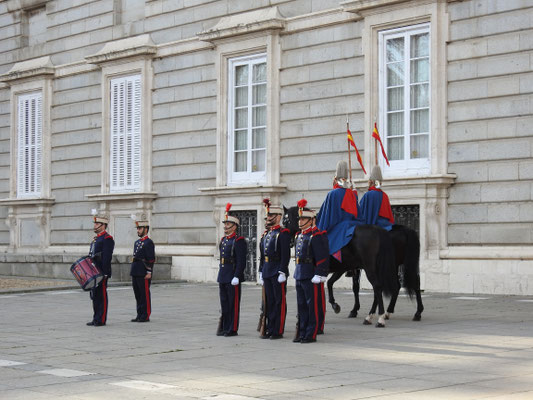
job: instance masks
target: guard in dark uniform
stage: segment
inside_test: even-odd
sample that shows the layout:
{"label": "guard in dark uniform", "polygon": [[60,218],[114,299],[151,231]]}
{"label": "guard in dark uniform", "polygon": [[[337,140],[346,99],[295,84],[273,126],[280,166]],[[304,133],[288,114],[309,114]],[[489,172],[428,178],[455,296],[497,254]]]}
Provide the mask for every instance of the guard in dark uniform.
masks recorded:
{"label": "guard in dark uniform", "polygon": [[219,292],[221,308],[221,318],[217,332],[217,336],[222,336],[229,337],[238,335],[241,292],[241,283],[244,279],[244,270],[246,265],[247,245],[243,236],[237,236],[237,229],[240,223],[238,218],[229,214],[232,204],[227,202],[225,216],[222,222],[224,225],[224,236],[221,240],[219,245],[220,257],[219,271],[217,281],[219,284]]}
{"label": "guard in dark uniform", "polygon": [[133,255],[130,272],[132,279],[132,285],[136,301],[137,317],[131,320],[133,322],[148,322],[151,314],[151,294],[150,289],[152,278],[153,268],[155,261],[155,246],[152,240],[148,237],[149,227],[149,223],[144,217],[137,221],[134,214],[131,219],[134,219],[139,239],[134,244]]}
{"label": "guard in dark uniform", "polygon": [[329,268],[329,250],[327,237],[324,232],[317,229],[315,225],[315,213],[307,207],[307,201],[303,199],[298,202],[299,214],[299,225],[300,231],[296,238],[295,247],[295,266],[294,277],[296,281],[299,326],[298,331],[299,335],[295,336],[294,342],[307,343],[316,342],[316,337],[322,322],[320,318],[321,298],[320,286],[326,279]]}
{"label": "guard in dark uniform", "polygon": [[288,229],[281,228],[280,223],[283,212],[282,207],[271,205],[270,200],[266,198],[263,202],[265,207],[266,219],[266,229],[261,238],[260,243],[260,263],[259,267],[260,277],[260,281],[264,285],[267,309],[267,328],[265,334],[261,338],[279,339],[283,337],[287,310],[286,297],[286,281],[289,274],[288,265],[290,257],[290,234]]}
{"label": "guard in dark uniform", "polygon": [[108,304],[107,283],[112,274],[111,262],[115,243],[113,237],[106,232],[107,226],[109,221],[106,215],[97,215],[97,211],[93,209],[93,219],[94,225],[93,229],[96,236],[94,237],[90,247],[89,257],[91,257],[95,265],[104,276],[99,285],[94,289],[90,293],[93,304],[93,310],[94,312],[92,321],[88,322],[87,325],[92,326],[102,326],[106,325],[108,308]]}

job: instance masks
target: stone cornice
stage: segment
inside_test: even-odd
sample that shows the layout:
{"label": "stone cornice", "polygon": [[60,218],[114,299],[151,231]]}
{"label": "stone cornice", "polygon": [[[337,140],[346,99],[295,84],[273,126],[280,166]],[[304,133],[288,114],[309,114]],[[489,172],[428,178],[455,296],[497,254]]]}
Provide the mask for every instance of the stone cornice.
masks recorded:
{"label": "stone cornice", "polygon": [[93,55],[85,57],[85,59],[88,63],[95,64],[99,64],[135,57],[146,57],[153,58],[157,52],[157,47],[151,39],[149,34],[143,34],[143,35],[132,37],[111,42],[109,42],[99,51]]}
{"label": "stone cornice", "polygon": [[50,56],[45,56],[16,63],[7,73],[0,75],[0,81],[7,83],[10,83],[24,79],[35,79],[53,77],[55,73],[55,68],[51,61]]}
{"label": "stone cornice", "polygon": [[286,184],[278,184],[280,185],[264,186],[251,185],[249,186],[237,186],[215,187],[211,187],[199,188],[198,190],[212,196],[242,196],[251,195],[266,194],[273,194],[275,193],[280,194],[286,192],[287,188]]}
{"label": "stone cornice", "polygon": [[155,192],[132,192],[130,193],[111,193],[89,194],[85,196],[89,199],[96,201],[107,201],[105,202],[114,201],[129,201],[148,200],[152,200],[158,197],[158,194]]}
{"label": "stone cornice", "polygon": [[[456,174],[437,174],[433,175],[430,175],[418,177],[385,177],[383,184],[384,189],[394,187],[420,186],[421,185],[432,185],[444,187],[448,187],[452,185],[456,178]],[[368,187],[368,179],[359,179],[354,181],[354,185],[359,189]]]}
{"label": "stone cornice", "polygon": [[0,199],[0,205],[5,206],[13,206],[17,207],[26,206],[52,206],[55,202],[55,198],[8,198],[4,199]]}
{"label": "stone cornice", "polygon": [[275,6],[270,8],[251,11],[240,14],[222,17],[216,25],[205,31],[198,33],[198,39],[209,42],[236,36],[264,31],[281,30],[285,27],[285,18],[279,12],[278,8]]}
{"label": "stone cornice", "polygon": [[7,0],[7,10],[10,12],[14,12],[20,10],[29,11],[40,7],[45,6],[48,0]]}

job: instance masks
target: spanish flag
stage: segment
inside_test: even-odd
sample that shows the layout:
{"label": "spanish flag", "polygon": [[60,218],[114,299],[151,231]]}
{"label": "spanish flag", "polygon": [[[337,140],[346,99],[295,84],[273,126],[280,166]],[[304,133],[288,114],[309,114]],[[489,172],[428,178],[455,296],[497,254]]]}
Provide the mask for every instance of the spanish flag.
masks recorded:
{"label": "spanish flag", "polygon": [[347,132],[347,138],[350,145],[354,148],[356,153],[357,159],[364,173],[366,174],[366,171],[363,165],[362,159],[353,139],[353,137],[348,127]]}
{"label": "spanish flag", "polygon": [[388,166],[390,166],[390,164],[385,151],[377,128],[377,123],[374,124],[374,129],[372,135],[372,137],[376,139],[379,143],[381,147],[381,151],[384,158]]}

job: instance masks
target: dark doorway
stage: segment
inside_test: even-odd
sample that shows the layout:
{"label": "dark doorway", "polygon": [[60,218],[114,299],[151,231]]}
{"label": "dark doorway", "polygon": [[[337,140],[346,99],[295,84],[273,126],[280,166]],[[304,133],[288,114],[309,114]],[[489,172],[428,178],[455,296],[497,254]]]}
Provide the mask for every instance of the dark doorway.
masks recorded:
{"label": "dark doorway", "polygon": [[247,242],[247,247],[248,249],[246,267],[244,273],[245,280],[255,282],[257,279],[257,256],[256,252],[257,240],[257,211],[236,211],[231,214],[239,218],[241,225],[239,229],[240,235],[244,236]]}

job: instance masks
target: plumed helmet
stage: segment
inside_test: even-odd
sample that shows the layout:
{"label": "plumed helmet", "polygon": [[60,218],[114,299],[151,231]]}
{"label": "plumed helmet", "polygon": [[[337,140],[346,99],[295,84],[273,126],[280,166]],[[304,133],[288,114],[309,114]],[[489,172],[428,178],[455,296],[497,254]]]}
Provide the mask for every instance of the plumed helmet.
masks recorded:
{"label": "plumed helmet", "polygon": [[298,213],[300,218],[314,218],[315,216],[315,212],[305,206],[307,205],[307,199],[302,199],[297,202],[298,209]]}
{"label": "plumed helmet", "polygon": [[339,161],[337,164],[336,168],[336,172],[335,177],[338,179],[348,179],[348,166],[346,162],[347,161]]}
{"label": "plumed helmet", "polygon": [[377,166],[374,166],[369,177],[369,180],[382,182],[383,180],[382,173],[380,167],[376,165]]}
{"label": "plumed helmet", "polygon": [[106,226],[109,222],[109,219],[107,215],[103,213],[99,213],[96,209],[92,209],[91,211],[91,215],[92,213],[94,223],[99,223],[106,224]]}
{"label": "plumed helmet", "polygon": [[271,214],[276,214],[283,215],[283,210],[281,206],[271,204],[270,199],[268,198],[263,198],[263,203],[266,215]]}
{"label": "plumed helmet", "polygon": [[236,217],[229,214],[229,212],[232,206],[232,204],[228,202],[226,205],[224,217],[225,218],[221,221],[224,223],[229,222],[233,223],[237,225],[240,225],[240,220]]}
{"label": "plumed helmet", "polygon": [[136,228],[143,227],[149,227],[150,225],[148,220],[144,214],[143,214],[138,218],[135,214],[131,214],[130,217],[134,222],[136,227]]}

